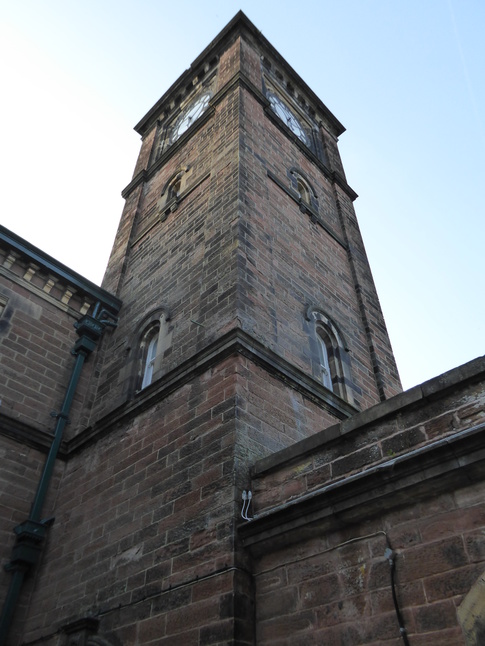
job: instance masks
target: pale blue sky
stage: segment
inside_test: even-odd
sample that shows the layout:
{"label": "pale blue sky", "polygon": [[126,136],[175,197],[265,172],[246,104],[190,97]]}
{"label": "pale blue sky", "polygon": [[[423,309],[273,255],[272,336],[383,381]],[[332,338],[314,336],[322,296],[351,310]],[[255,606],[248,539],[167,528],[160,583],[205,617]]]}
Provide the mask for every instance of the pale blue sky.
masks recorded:
{"label": "pale blue sky", "polygon": [[485,2],[481,0],[348,0],[215,2],[134,0],[20,0],[0,3],[1,131],[2,223],[95,282],[101,281],[122,208],[121,190],[129,183],[139,148],[139,138],[131,129],[235,14],[241,8],[347,128],[339,143],[348,181],[360,196],[355,205],[404,386],[409,387],[483,354],[484,287],[483,248],[485,233],[482,193],[485,174],[485,113],[484,62]]}

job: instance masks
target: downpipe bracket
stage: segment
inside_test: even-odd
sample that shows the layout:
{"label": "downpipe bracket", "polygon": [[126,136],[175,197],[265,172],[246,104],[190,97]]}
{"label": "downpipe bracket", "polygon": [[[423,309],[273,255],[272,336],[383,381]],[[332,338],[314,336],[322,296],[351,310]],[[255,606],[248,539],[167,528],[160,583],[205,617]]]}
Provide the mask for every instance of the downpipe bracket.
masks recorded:
{"label": "downpipe bracket", "polygon": [[47,529],[52,525],[55,519],[53,517],[41,521],[37,521],[29,519],[18,525],[13,530],[16,536],[16,542],[12,549],[11,559],[4,567],[5,571],[10,572],[19,569],[27,573],[30,568],[37,564],[42,550],[42,545],[45,539],[47,533]]}

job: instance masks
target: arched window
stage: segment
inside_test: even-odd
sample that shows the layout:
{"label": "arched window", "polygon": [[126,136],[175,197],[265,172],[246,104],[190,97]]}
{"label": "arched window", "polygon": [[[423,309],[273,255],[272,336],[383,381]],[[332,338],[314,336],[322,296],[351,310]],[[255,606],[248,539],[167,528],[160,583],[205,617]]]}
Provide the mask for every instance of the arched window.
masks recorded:
{"label": "arched window", "polygon": [[169,310],[165,305],[155,309],[145,315],[138,323],[126,345],[126,363],[120,376],[124,385],[124,394],[125,398],[131,398],[141,391],[145,389],[164,375],[168,368],[168,358],[171,352],[173,328]]}
{"label": "arched window", "polygon": [[301,177],[297,177],[297,191],[302,202],[306,203],[307,205],[311,205],[311,194],[310,189],[308,185]]}
{"label": "arched window", "polygon": [[190,169],[189,165],[180,169],[173,175],[169,179],[164,186],[160,197],[157,204],[162,221],[166,219],[169,214],[176,211],[181,200],[183,200],[187,188],[186,184],[187,180],[187,174]]}
{"label": "arched window", "polygon": [[159,328],[154,328],[151,334],[151,336],[146,349],[146,355],[144,358],[143,377],[141,387],[143,389],[152,383],[155,360],[157,353],[157,349],[159,332]]}
{"label": "arched window", "polygon": [[318,216],[318,200],[317,195],[310,182],[303,172],[293,166],[287,173],[291,183],[291,187],[296,194],[295,198],[299,205],[301,211],[310,215],[312,220]]}
{"label": "arched window", "polygon": [[353,383],[351,378],[349,353],[341,333],[330,317],[318,308],[308,307],[306,315],[307,321],[313,322],[311,336],[313,374],[322,384],[327,389],[348,402],[354,405],[353,388]]}
{"label": "arched window", "polygon": [[164,365],[167,354],[170,350],[172,339],[172,328],[170,324],[170,317],[168,310],[160,308],[154,311],[143,320],[133,338],[132,345],[135,352],[133,352],[129,370],[131,374],[131,387],[136,392],[144,389],[162,376],[166,369]]}
{"label": "arched window", "polygon": [[155,361],[157,354],[157,350],[160,328],[159,323],[151,326],[146,332],[143,337],[140,347],[141,360],[140,365],[140,372],[141,380],[140,389],[145,388],[152,383],[153,379],[155,365]]}
{"label": "arched window", "polygon": [[172,182],[169,186],[167,200],[170,201],[170,200],[178,198],[180,194],[181,190],[181,177],[177,176]]}
{"label": "arched window", "polygon": [[319,348],[321,356],[321,368],[322,382],[325,387],[332,391],[334,390],[333,385],[333,379],[336,375],[332,376],[329,357],[329,351],[331,348],[330,340],[324,329],[319,329],[317,332],[317,339],[319,343]]}

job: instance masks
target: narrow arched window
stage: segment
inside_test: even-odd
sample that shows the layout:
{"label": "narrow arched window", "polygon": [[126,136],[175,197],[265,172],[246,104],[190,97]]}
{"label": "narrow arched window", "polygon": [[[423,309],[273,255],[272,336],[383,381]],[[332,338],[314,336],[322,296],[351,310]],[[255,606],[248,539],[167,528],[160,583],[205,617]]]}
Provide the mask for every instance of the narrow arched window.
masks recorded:
{"label": "narrow arched window", "polygon": [[319,344],[321,367],[322,382],[325,387],[332,391],[334,390],[333,381],[335,377],[332,373],[329,356],[329,351],[331,348],[330,340],[323,330],[318,330],[317,336]]}
{"label": "narrow arched window", "polygon": [[353,383],[350,368],[350,358],[347,346],[344,342],[342,334],[330,317],[319,308],[309,306],[306,313],[306,320],[313,322],[310,344],[312,349],[312,372],[314,377],[320,381],[324,387],[340,398],[345,399],[349,404],[354,404]]}
{"label": "narrow arched window", "polygon": [[310,205],[311,201],[311,195],[310,190],[308,186],[301,177],[297,177],[297,191],[302,202],[306,203],[306,204]]}
{"label": "narrow arched window", "polygon": [[175,212],[178,208],[179,204],[187,194],[187,174],[190,169],[190,166],[184,166],[178,170],[175,174],[171,176],[164,186],[160,196],[157,202],[157,207],[163,222],[169,214]]}
{"label": "narrow arched window", "polygon": [[152,383],[154,370],[155,359],[157,354],[157,350],[159,330],[157,326],[153,332],[146,348],[143,370],[143,377],[141,387],[143,389]]}
{"label": "narrow arched window", "polygon": [[170,184],[168,191],[167,201],[178,198],[180,194],[181,190],[181,179],[182,178],[178,177]]}
{"label": "narrow arched window", "polygon": [[160,325],[158,320],[146,328],[141,338],[139,348],[138,386],[138,390],[144,389],[153,382],[156,369],[156,364],[160,333]]}
{"label": "narrow arched window", "polygon": [[173,328],[169,311],[166,305],[155,309],[145,315],[135,328],[132,335],[127,341],[126,363],[123,370],[122,377],[124,383],[125,393],[128,398],[135,396],[165,375],[169,368],[168,358],[171,351]]}
{"label": "narrow arched window", "polygon": [[291,193],[292,196],[299,205],[300,210],[304,213],[309,214],[313,222],[318,216],[319,209],[318,204],[318,197],[308,178],[298,169],[294,167],[288,170],[288,176],[290,180],[290,185],[295,194]]}
{"label": "narrow arched window", "polygon": [[136,348],[131,365],[133,390],[138,391],[143,390],[162,377],[166,369],[164,359],[171,346],[172,338],[172,328],[170,324],[170,313],[164,308],[159,308],[148,315],[139,327],[133,339],[133,347]]}

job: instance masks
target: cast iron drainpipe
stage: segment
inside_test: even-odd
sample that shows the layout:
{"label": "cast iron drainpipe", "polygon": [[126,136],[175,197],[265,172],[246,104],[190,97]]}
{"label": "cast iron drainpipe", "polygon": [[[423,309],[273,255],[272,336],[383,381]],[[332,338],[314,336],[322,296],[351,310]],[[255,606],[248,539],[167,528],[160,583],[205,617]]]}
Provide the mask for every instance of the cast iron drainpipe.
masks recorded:
{"label": "cast iron drainpipe", "polygon": [[28,519],[14,528],[16,539],[10,562],[4,567],[6,571],[12,572],[12,577],[0,619],[0,646],[5,646],[16,606],[24,579],[32,567],[38,562],[48,527],[54,522],[54,518],[40,520],[43,506],[66,424],[69,420],[68,416],[84,363],[87,358],[95,348],[106,326],[116,326],[116,322],[106,317],[114,318],[104,310],[98,313],[99,305],[98,302],[92,317],[86,315],[74,324],[79,337],[72,351],[76,359],[60,412],[55,414],[57,420],[54,436],[37,489]]}

